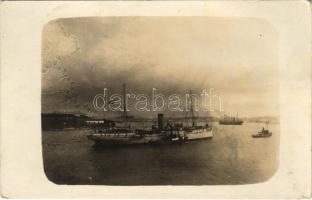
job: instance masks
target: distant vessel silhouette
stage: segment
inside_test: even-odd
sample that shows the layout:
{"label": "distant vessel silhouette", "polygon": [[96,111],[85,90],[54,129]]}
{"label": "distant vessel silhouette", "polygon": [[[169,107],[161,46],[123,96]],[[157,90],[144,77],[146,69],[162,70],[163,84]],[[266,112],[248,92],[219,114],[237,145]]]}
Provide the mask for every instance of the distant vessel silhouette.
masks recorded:
{"label": "distant vessel silhouette", "polygon": [[242,125],[244,121],[243,120],[238,118],[238,113],[236,117],[233,117],[224,115],[223,119],[221,119],[219,120],[219,124],[224,125]]}
{"label": "distant vessel silhouette", "polygon": [[269,123],[267,120],[266,125],[267,125],[267,129],[266,129],[263,127],[261,131],[260,130],[257,134],[253,134],[252,137],[255,138],[270,137],[272,134],[272,132],[269,132],[268,127],[268,123]]}

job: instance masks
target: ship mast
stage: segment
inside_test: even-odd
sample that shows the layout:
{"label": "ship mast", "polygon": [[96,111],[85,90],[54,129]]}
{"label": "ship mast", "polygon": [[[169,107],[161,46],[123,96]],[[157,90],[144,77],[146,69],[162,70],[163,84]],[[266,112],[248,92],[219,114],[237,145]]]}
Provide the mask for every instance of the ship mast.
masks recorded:
{"label": "ship mast", "polygon": [[195,119],[193,107],[193,103],[191,93],[192,95],[191,91],[192,92],[190,89],[189,93],[190,93],[191,107],[191,113],[192,127],[196,126],[195,125]]}
{"label": "ship mast", "polygon": [[126,103],[126,86],[127,85],[123,84],[123,118],[125,126],[126,128],[127,124],[127,112],[126,108],[127,110]]}
{"label": "ship mast", "polygon": [[266,128],[268,131],[268,126],[269,122],[268,120],[264,123],[266,124]]}

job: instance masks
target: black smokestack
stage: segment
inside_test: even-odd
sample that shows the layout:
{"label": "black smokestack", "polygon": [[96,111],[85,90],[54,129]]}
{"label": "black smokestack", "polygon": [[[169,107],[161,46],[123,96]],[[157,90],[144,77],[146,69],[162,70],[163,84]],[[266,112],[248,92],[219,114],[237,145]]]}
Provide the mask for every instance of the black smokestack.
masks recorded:
{"label": "black smokestack", "polygon": [[159,130],[163,130],[164,128],[164,114],[158,114],[158,128]]}

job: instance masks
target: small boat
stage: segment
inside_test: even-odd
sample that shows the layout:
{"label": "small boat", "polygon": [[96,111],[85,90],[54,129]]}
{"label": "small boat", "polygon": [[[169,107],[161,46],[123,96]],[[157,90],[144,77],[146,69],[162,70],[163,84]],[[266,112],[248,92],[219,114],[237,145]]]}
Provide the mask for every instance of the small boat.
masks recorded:
{"label": "small boat", "polygon": [[[272,136],[272,132],[269,132],[268,128],[266,129],[263,127],[261,131],[260,130],[257,134],[253,134],[252,137],[255,138],[269,137]],[[265,123],[268,124],[268,122]]]}
{"label": "small boat", "polygon": [[263,128],[261,131],[256,134],[253,134],[252,137],[254,138],[269,137],[273,134],[267,130]]}

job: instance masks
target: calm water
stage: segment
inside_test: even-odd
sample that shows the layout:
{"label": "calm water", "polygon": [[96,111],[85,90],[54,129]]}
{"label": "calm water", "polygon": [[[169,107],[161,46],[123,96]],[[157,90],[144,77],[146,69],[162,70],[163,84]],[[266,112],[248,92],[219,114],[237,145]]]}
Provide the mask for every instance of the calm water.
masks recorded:
{"label": "calm water", "polygon": [[199,185],[232,184],[244,184],[261,182],[269,179],[275,172],[278,166],[279,132],[279,128],[277,124],[270,125],[269,129],[273,132],[273,136],[269,138],[263,138],[253,139],[250,135],[260,130],[263,124],[257,123],[246,123],[241,126],[221,126],[214,123],[214,138],[211,140],[196,141],[181,145],[177,144],[171,145],[155,146],[151,145],[120,147],[113,147],[101,149],[94,149],[92,146],[92,141],[88,141],[86,137],[88,130],[43,131],[43,152],[44,166],[47,177],[52,181],[58,184],[90,184],[113,185]]}

